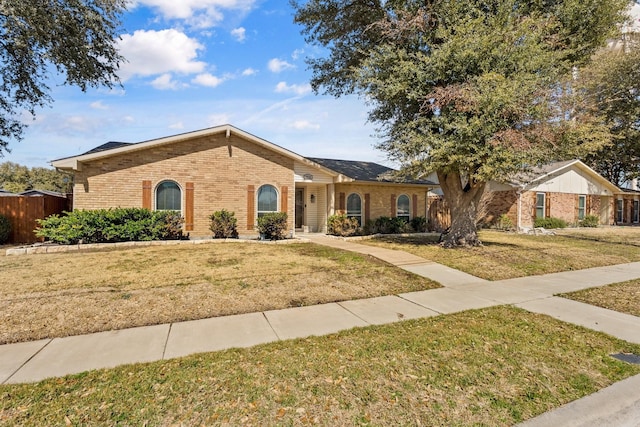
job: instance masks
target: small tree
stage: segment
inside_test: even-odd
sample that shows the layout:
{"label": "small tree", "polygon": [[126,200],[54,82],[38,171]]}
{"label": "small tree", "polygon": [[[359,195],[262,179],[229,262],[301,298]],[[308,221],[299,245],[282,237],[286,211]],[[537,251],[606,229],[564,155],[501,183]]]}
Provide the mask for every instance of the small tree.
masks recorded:
{"label": "small tree", "polygon": [[217,211],[210,215],[209,219],[211,220],[210,229],[213,233],[215,238],[238,238],[237,225],[237,220],[235,217],[235,213],[222,209],[221,211]]}

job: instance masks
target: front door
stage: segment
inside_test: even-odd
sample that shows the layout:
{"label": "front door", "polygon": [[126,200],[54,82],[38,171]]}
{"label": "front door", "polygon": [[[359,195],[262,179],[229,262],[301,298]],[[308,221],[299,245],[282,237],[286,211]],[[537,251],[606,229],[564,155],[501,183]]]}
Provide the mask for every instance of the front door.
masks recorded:
{"label": "front door", "polygon": [[295,190],[295,228],[302,228],[304,224],[304,211],[305,207],[304,194],[304,189],[300,188]]}

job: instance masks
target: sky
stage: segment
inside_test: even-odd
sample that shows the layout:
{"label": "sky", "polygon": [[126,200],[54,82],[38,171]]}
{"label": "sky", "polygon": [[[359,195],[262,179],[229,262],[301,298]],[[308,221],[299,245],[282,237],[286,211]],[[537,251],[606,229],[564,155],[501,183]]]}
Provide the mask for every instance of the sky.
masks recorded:
{"label": "sky", "polygon": [[109,141],[138,142],[225,124],[229,124],[304,156],[369,161],[390,165],[384,153],[375,149],[375,127],[367,121],[367,108],[363,100],[353,96],[342,98],[313,94],[309,84],[311,73],[304,59],[324,54],[318,48],[306,44],[300,27],[293,23],[294,11],[287,0],[135,0],[124,15],[119,50],[127,60],[118,71],[123,87],[115,89],[90,89],[85,93],[74,87],[62,85],[62,77],[51,76],[57,81],[50,85],[54,103],[37,111],[35,118],[24,118],[28,126],[22,141],[12,141],[0,162],[9,161],[32,167],[49,165],[52,160],[80,154]]}

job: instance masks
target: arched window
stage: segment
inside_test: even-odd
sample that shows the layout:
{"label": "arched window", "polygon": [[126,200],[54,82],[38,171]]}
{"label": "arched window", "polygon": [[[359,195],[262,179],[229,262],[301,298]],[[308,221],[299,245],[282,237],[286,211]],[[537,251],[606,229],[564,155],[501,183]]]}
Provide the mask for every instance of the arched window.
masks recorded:
{"label": "arched window", "polygon": [[403,194],[397,198],[396,207],[396,217],[404,219],[407,223],[410,219],[410,200],[408,196]]}
{"label": "arched window", "polygon": [[258,189],[257,196],[257,210],[258,218],[268,213],[277,212],[278,210],[278,195],[277,191],[275,187],[271,185],[263,185]]}
{"label": "arched window", "polygon": [[347,198],[347,217],[352,217],[357,219],[360,226],[362,226],[362,204],[361,197],[357,194],[352,192]]}
{"label": "arched window", "polygon": [[181,211],[181,190],[177,183],[173,181],[163,181],[156,187],[156,210],[168,210]]}

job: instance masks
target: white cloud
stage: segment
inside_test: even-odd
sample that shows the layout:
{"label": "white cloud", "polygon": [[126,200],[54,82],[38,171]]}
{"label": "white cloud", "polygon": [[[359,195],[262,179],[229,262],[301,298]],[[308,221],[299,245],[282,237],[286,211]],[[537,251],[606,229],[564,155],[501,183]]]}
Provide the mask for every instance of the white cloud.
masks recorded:
{"label": "white cloud", "polygon": [[209,126],[216,126],[220,125],[229,124],[231,121],[231,117],[229,114],[223,113],[221,114],[214,114],[210,115],[207,119]]}
{"label": "white cloud", "polygon": [[242,42],[245,40],[246,36],[246,29],[242,27],[240,27],[232,30],[231,29],[231,34],[238,42]]}
{"label": "white cloud", "polygon": [[110,108],[101,101],[96,101],[90,104],[90,106],[91,108],[99,110],[107,110]]}
{"label": "white cloud", "polygon": [[193,79],[192,78],[192,83],[200,85],[215,88],[226,80],[224,78],[220,78],[208,73],[200,74]]}
{"label": "white cloud", "polygon": [[320,125],[315,123],[312,123],[307,120],[297,120],[293,122],[288,126],[290,127],[297,130],[318,130],[320,129]]}
{"label": "white cloud", "polygon": [[297,49],[292,53],[292,57],[295,61],[296,60],[301,56],[304,54],[304,49]]}
{"label": "white cloud", "polygon": [[254,75],[258,73],[258,71],[252,68],[248,68],[244,70],[243,69],[242,74],[241,72],[242,76],[250,76]]}
{"label": "white cloud", "polygon": [[132,34],[125,34],[119,42],[119,51],[127,60],[119,71],[119,75],[123,82],[134,76],[149,76],[172,72],[176,73],[189,74],[202,72],[206,66],[205,62],[197,61],[198,51],[205,47],[197,41],[174,29],[157,31],[151,30],[140,30],[136,31]]}
{"label": "white cloud", "polygon": [[295,68],[295,66],[285,61],[281,60],[277,58],[273,58],[275,59],[271,59],[268,63],[268,69],[274,73],[278,73],[285,70]]}
{"label": "white cloud", "polygon": [[182,121],[181,121],[174,123],[170,125],[169,124],[169,129],[178,130],[180,130],[184,128],[184,125]]}
{"label": "white cloud", "polygon": [[170,73],[165,73],[152,81],[151,84],[153,87],[159,90],[174,90],[178,89],[180,85],[179,82],[175,81]]}
{"label": "white cloud", "polygon": [[231,13],[243,16],[253,9],[257,0],[138,0],[137,3],[144,5],[157,10],[164,19],[178,19],[186,21],[189,25],[199,28],[209,28],[217,25],[225,19],[225,13]]}
{"label": "white cloud", "polygon": [[284,82],[280,82],[276,85],[275,92],[278,93],[290,93],[301,96],[311,92],[312,88],[309,84],[298,85],[294,84],[290,85],[283,81]]}

